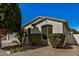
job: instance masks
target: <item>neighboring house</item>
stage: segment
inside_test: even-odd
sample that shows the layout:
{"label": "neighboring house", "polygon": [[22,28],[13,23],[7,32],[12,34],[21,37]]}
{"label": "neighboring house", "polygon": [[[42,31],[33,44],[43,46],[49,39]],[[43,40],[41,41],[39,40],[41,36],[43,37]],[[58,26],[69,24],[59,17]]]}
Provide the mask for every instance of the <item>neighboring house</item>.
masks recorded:
{"label": "neighboring house", "polygon": [[69,31],[68,25],[66,21],[62,19],[59,19],[47,17],[46,17],[41,16],[37,17],[31,21],[27,23],[24,27],[25,31],[26,29],[28,33],[33,34],[43,34],[43,36],[42,40],[47,40],[47,42],[49,42],[48,39],[48,34],[58,33],[62,33],[65,34],[66,37],[65,44],[67,43],[72,44],[77,44],[71,33]]}

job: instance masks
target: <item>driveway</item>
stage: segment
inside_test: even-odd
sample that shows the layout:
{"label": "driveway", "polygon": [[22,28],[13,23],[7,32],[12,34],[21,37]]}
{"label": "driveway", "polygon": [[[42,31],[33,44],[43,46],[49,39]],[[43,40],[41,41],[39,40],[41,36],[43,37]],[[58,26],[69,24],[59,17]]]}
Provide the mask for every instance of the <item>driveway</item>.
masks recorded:
{"label": "driveway", "polygon": [[55,49],[50,46],[45,46],[47,47],[42,47],[34,48],[34,47],[31,49],[23,52],[19,52],[11,54],[7,54],[6,51],[0,50],[0,55],[5,55],[9,56],[7,55],[12,56],[79,56],[79,46],[71,46],[74,48],[64,49]]}

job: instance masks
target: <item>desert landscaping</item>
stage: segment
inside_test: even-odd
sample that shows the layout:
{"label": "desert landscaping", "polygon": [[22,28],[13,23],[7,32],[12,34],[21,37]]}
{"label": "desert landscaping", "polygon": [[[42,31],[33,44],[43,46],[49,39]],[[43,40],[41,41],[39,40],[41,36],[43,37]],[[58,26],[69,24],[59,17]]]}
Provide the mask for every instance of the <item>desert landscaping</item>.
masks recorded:
{"label": "desert landscaping", "polygon": [[[24,10],[27,9],[27,7],[24,7],[26,5],[27,6],[28,4],[26,4],[24,5],[24,4],[20,4],[20,3],[12,3],[11,5],[10,3],[4,3],[3,5],[2,3],[0,5],[1,8],[0,8],[0,56],[79,56],[79,53],[78,52],[79,52],[79,30],[75,28],[78,27],[78,25],[77,26],[75,26],[76,22],[73,21],[71,22],[71,20],[74,20],[74,18],[77,18],[75,17],[73,18],[72,16],[68,16],[71,11],[71,15],[72,15],[71,9],[72,10],[72,8],[69,10],[69,13],[67,11],[68,15],[65,15],[65,16],[61,15],[62,17],[59,17],[57,15],[61,16],[59,14],[61,13],[58,13],[54,19],[54,16],[56,13],[59,10],[57,9],[60,6],[58,5],[58,7],[57,7],[57,5],[56,5],[56,9],[54,8],[54,9],[51,9],[49,8],[51,5],[53,6],[53,4],[47,6],[47,5],[45,5],[46,6],[46,9],[43,7],[45,10],[39,9],[39,11],[37,10],[38,8],[37,7],[33,7],[33,8],[36,8],[34,9],[36,11],[33,13],[33,11],[30,11],[30,9],[28,9],[29,11],[26,10]],[[63,11],[63,9],[61,8],[62,11],[61,12],[63,13],[65,12],[65,10],[70,8],[66,8],[66,9],[64,9],[64,12],[62,12]],[[42,6],[41,6],[42,4],[40,5],[38,4],[36,5],[37,6],[39,7],[40,6],[40,8],[41,8]],[[27,14],[27,12],[29,12],[33,14],[29,15],[29,13]],[[32,5],[32,6],[36,4],[29,4],[29,6]],[[44,16],[44,14],[42,14],[44,11],[46,11]],[[38,15],[39,13],[38,12],[40,12],[40,15]],[[70,19],[68,19],[69,17],[71,17]],[[67,16],[68,18],[65,17],[65,16]],[[34,16],[34,17],[31,17],[31,16]],[[73,15],[74,16],[77,14]],[[48,9],[50,10],[48,11]],[[50,14],[48,15],[48,13]],[[65,18],[63,18],[64,16]],[[72,23],[71,25],[70,23]],[[73,24],[73,26],[71,26]],[[74,28],[73,26],[75,26]],[[63,5],[66,6],[66,5]],[[60,9],[59,9],[60,12]],[[48,12],[51,11],[51,12]],[[60,5],[62,7],[62,6]],[[25,8],[23,9],[23,8]],[[77,8],[77,9],[79,9]],[[74,12],[74,10],[73,11]],[[55,14],[54,13],[55,12]],[[24,17],[24,16],[26,16]],[[77,22],[79,22],[77,21]],[[49,7],[48,7],[49,6]],[[67,6],[68,7],[68,6]],[[32,8],[32,7],[31,7]],[[75,9],[75,8],[74,8]],[[55,10],[54,10],[55,9]],[[47,10],[47,11],[46,10]],[[57,11],[56,11],[57,10]],[[54,12],[53,11],[54,11]],[[74,13],[73,13],[74,14]],[[46,15],[47,14],[47,15]],[[28,15],[28,16],[27,15]],[[35,15],[35,16],[34,16]],[[65,19],[66,18],[66,19]],[[72,19],[71,19],[72,18]],[[71,20],[70,20],[71,19]],[[78,19],[79,20],[79,19]],[[69,23],[70,22],[70,23]],[[73,23],[72,22],[73,22]]]}
{"label": "desert landscaping", "polygon": [[[10,54],[7,54],[7,51],[9,50],[6,50],[0,49],[0,56],[79,56],[79,46],[78,45],[74,45],[68,48],[57,49],[50,46],[40,47],[42,46],[37,46],[33,47],[35,46],[29,48],[28,50],[27,48],[27,51],[18,52]],[[10,43],[6,45],[11,45],[11,43]]]}

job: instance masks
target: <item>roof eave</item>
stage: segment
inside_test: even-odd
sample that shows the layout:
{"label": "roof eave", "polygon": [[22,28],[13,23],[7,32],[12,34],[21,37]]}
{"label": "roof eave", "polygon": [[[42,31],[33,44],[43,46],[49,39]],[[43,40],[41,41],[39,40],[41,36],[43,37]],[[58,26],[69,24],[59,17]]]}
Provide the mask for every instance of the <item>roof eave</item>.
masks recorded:
{"label": "roof eave", "polygon": [[23,27],[27,26],[28,25],[37,20],[41,18],[44,18],[46,20],[50,20],[60,22],[66,23],[68,21],[66,21],[62,19],[53,18],[47,17],[39,16],[33,19],[33,20],[29,22],[25,25]]}

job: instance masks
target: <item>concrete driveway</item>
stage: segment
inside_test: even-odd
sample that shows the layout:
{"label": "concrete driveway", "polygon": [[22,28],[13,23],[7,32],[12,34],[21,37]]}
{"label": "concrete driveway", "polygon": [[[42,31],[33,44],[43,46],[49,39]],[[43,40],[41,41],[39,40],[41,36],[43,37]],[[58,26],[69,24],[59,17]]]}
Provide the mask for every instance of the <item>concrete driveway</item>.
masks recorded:
{"label": "concrete driveway", "polygon": [[11,54],[7,54],[6,51],[0,50],[0,55],[1,55],[5,56],[4,55],[8,56],[6,55],[13,56],[79,56],[79,46],[71,46],[74,48],[64,49],[57,49],[53,48],[50,46],[45,46],[47,47],[42,47],[34,48],[33,46],[33,48],[23,52],[19,52]]}

